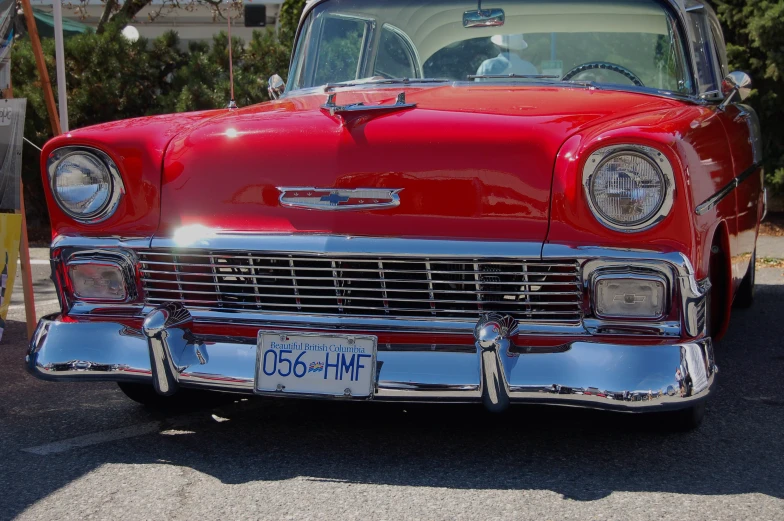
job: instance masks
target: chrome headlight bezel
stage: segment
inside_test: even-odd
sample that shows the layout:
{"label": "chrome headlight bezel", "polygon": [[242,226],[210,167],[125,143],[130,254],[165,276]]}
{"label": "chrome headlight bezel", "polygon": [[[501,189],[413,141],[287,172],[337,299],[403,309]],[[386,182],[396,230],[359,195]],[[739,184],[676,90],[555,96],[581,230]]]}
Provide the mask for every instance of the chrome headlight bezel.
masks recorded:
{"label": "chrome headlight bezel", "polygon": [[[99,149],[88,146],[66,146],[54,150],[47,159],[47,170],[51,192],[59,208],[70,217],[81,223],[88,224],[100,223],[114,214],[125,191],[121,175],[114,161],[104,152]],[[107,199],[99,208],[88,213],[77,213],[68,208],[61,199],[57,189],[57,170],[64,160],[73,154],[81,154],[90,155],[105,167],[109,175],[109,193]]]}
{"label": "chrome headlight bezel", "polygon": [[[582,178],[583,189],[589,206],[595,218],[604,226],[615,231],[624,232],[637,232],[649,229],[663,220],[670,212],[674,203],[675,181],[674,173],[671,163],[662,152],[652,147],[634,144],[619,144],[600,148],[592,152],[587,158],[583,167]],[[657,210],[643,221],[631,224],[627,224],[613,220],[604,214],[595,201],[591,188],[591,181],[596,172],[609,161],[621,155],[631,155],[639,157],[649,162],[662,177],[664,184],[664,193]]]}

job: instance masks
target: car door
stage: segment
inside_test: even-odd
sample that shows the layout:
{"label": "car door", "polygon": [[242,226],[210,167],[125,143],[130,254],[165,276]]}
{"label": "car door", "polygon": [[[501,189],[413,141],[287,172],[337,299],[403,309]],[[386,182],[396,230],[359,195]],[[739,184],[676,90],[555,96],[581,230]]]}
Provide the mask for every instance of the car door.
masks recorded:
{"label": "car door", "polygon": [[[736,233],[731,239],[733,283],[736,288],[747,272],[755,249],[760,207],[759,203],[763,188],[761,165],[761,147],[759,121],[755,112],[750,106],[742,104],[737,96],[723,110],[717,107],[717,113],[726,133],[733,163],[733,172],[737,185],[735,189],[736,221]],[[717,68],[723,78],[729,73],[724,42],[720,27],[715,17],[710,17],[710,31]]]}
{"label": "car door", "polygon": [[[710,179],[695,179],[694,183],[702,185],[701,196],[697,204],[708,200],[718,194],[723,194],[717,206],[717,219],[725,223],[729,238],[729,257],[733,258],[739,249],[737,215],[737,194],[734,188],[735,170],[735,156],[732,152],[743,137],[728,129],[732,120],[719,106],[722,97],[720,88],[722,75],[722,67],[726,67],[726,58],[722,59],[717,51],[709,18],[709,12],[704,5],[698,5],[688,11],[689,35],[691,42],[698,94],[706,102],[705,106],[711,113],[709,121],[718,125],[721,139],[715,139],[705,145],[706,149],[701,160],[706,164],[716,165],[718,168],[711,173]],[[722,161],[717,163],[718,157],[722,157]],[[733,268],[733,280],[736,269]]]}
{"label": "car door", "polygon": [[762,192],[762,172],[755,144],[759,142],[759,125],[757,117],[753,109],[747,105],[732,103],[725,108],[719,116],[727,134],[733,161],[733,167],[736,181],[735,196],[737,217],[736,222],[737,230],[732,247],[732,266],[734,283],[738,285],[747,271],[756,246],[756,240],[759,217],[759,203]]}

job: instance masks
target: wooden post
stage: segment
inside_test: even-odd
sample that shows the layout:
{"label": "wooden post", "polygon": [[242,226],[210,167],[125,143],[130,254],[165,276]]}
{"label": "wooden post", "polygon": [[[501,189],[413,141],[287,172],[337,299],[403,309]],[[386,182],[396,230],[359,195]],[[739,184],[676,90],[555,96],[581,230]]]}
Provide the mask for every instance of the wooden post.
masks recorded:
{"label": "wooden post", "polygon": [[[30,0],[21,0],[23,11],[25,15],[26,24],[38,71],[45,102],[52,130],[54,136],[61,135],[61,130],[59,118],[40,40]],[[20,262],[24,297],[28,339],[32,338],[37,323],[33,288],[26,217],[25,210],[23,184],[20,179],[20,208],[22,216],[22,231],[20,241]]]}
{"label": "wooden post", "polygon": [[19,255],[22,280],[24,301],[28,340],[32,339],[37,323],[31,265],[30,260],[28,236],[26,217],[25,210],[23,184],[20,179],[20,206],[22,218],[22,227],[19,248]]}
{"label": "wooden post", "polygon": [[41,44],[31,5],[29,0],[21,0],[27,27],[42,87],[45,102],[54,137],[61,134],[61,129],[56,105],[55,104],[53,92],[47,69]]}

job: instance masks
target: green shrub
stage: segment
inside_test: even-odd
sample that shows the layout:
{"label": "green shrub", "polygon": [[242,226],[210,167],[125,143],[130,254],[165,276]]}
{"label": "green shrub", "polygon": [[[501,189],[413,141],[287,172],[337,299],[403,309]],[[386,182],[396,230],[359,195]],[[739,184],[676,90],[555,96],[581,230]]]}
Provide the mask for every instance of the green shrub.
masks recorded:
{"label": "green shrub", "polygon": [[784,123],[781,118],[784,113],[784,0],[716,0],[714,4],[722,23],[727,43],[731,70],[743,70],[751,74],[754,90],[748,101],[759,114],[763,133],[766,179],[775,193],[784,194]]}
{"label": "green shrub", "polygon": [[279,28],[280,40],[290,47],[292,46],[300,18],[307,0],[284,0],[281,6],[279,14]]}

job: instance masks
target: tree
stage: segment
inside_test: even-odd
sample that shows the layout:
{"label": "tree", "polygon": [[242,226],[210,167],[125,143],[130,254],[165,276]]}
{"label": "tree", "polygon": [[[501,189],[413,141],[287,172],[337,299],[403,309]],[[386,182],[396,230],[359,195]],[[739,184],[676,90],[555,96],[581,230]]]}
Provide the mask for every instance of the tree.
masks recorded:
{"label": "tree", "polygon": [[[131,22],[138,13],[147,6],[152,4],[152,0],[127,0],[121,3],[117,0],[102,0],[105,5],[97,27],[97,32],[100,34],[104,32],[109,24],[121,29]],[[221,9],[222,0],[163,0],[156,4],[156,9],[148,16],[152,20],[175,9],[192,9],[197,3],[206,4],[213,7],[213,16],[220,18],[226,18]],[[239,12],[242,7],[242,0],[231,0],[227,13],[232,9]],[[82,0],[82,4],[87,4],[91,0]]]}
{"label": "tree", "polygon": [[278,22],[279,24],[279,38],[281,42],[291,47],[294,39],[300,18],[307,0],[283,0],[280,10]]}
{"label": "tree", "polygon": [[714,4],[723,26],[731,69],[745,70],[751,75],[755,89],[748,101],[756,110],[760,117],[763,135],[763,150],[767,181],[777,193],[784,194],[784,123],[780,120],[784,110],[784,0],[715,0]]}

